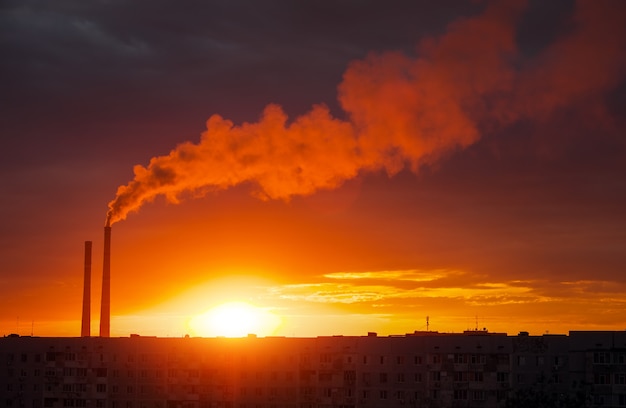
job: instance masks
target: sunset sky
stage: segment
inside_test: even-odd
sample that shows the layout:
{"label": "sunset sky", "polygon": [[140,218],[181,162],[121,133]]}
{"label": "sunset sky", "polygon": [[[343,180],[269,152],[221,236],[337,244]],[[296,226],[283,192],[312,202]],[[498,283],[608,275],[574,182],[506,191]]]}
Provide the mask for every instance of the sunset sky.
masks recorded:
{"label": "sunset sky", "polygon": [[[0,335],[80,336],[84,241],[93,240],[92,334],[97,336],[102,272],[103,227],[108,213],[112,224],[111,273],[111,335],[203,336],[232,335],[226,328],[254,319],[241,333],[288,336],[401,334],[428,329],[447,333],[479,328],[497,332],[566,333],[570,330],[625,330],[626,324],[626,2],[620,0],[576,1],[246,1],[160,0],[60,1],[8,0],[0,4],[0,124],[1,128]],[[244,307],[220,315],[217,329],[211,324],[211,309],[223,310],[234,304]]]}

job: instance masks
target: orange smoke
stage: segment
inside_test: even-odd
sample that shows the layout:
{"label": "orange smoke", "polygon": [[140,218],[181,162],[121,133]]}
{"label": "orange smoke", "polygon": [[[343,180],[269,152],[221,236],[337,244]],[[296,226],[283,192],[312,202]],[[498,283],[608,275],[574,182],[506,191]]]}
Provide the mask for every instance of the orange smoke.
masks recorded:
{"label": "orange smoke", "polygon": [[[583,97],[591,92],[603,91],[624,75],[624,34],[618,40],[612,35],[624,32],[622,16],[603,3],[582,1],[574,18],[578,29],[548,48],[548,52],[528,67],[516,68],[515,22],[523,10],[523,2],[494,2],[478,17],[463,19],[450,25],[447,33],[439,38],[423,40],[418,48],[420,57],[415,59],[399,53],[374,55],[350,65],[339,88],[339,99],[348,119],[335,119],[324,105],[316,105],[306,114],[290,121],[279,105],[268,105],[258,122],[236,125],[218,115],[211,116],[199,143],[182,143],[167,155],[152,158],[147,166],[135,165],[133,181],[119,187],[115,199],[109,203],[107,218],[111,224],[124,219],[130,213],[160,195],[175,203],[184,192],[199,194],[248,182],[255,186],[253,194],[262,199],[288,199],[292,196],[312,194],[320,189],[333,189],[364,171],[385,171],[391,176],[407,166],[416,173],[423,164],[433,163],[446,153],[475,143],[480,138],[479,125],[505,125],[522,117],[536,118],[568,103],[572,97]],[[601,65],[604,72],[602,78],[593,78],[594,66],[590,59]],[[564,65],[576,64],[569,72]]]}
{"label": "orange smoke", "polygon": [[570,34],[559,39],[545,49],[543,53],[525,67],[519,76],[517,91],[509,110],[510,114],[516,115],[512,120],[521,115],[542,119],[557,109],[581,103],[602,95],[619,85],[623,81],[626,70],[626,9],[621,1],[578,1],[571,22],[573,27]]}

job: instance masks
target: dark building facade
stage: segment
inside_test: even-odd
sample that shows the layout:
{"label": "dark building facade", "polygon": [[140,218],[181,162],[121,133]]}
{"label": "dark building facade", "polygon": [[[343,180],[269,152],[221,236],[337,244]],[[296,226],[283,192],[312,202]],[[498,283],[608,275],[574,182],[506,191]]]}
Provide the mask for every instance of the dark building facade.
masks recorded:
{"label": "dark building facade", "polygon": [[460,334],[421,332],[398,336],[342,336],[307,338],[264,337],[227,338],[158,338],[133,335],[127,338],[56,338],[11,336],[0,338],[0,407],[173,408],[241,408],[472,407],[541,406],[591,406],[614,407],[626,406],[626,332],[572,332],[568,335],[530,336],[524,332],[514,336],[483,331],[470,331]]}

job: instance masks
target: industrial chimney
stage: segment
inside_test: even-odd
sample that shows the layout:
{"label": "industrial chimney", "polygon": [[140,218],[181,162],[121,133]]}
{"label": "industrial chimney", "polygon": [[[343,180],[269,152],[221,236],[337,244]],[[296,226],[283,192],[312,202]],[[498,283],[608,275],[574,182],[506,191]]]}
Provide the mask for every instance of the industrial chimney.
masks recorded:
{"label": "industrial chimney", "polygon": [[81,337],[89,337],[91,330],[91,321],[90,317],[91,309],[91,269],[92,247],[92,241],[85,241],[84,246],[84,282],[82,312]]}
{"label": "industrial chimney", "polygon": [[104,246],[103,269],[102,291],[101,304],[100,327],[100,337],[110,337],[110,252],[111,228],[108,219],[106,225],[104,228]]}

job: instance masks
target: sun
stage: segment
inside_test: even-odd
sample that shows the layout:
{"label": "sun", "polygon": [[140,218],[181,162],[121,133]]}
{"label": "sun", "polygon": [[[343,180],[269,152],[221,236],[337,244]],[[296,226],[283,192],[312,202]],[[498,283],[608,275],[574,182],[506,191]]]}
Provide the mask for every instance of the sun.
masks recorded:
{"label": "sun", "polygon": [[246,302],[238,301],[233,301],[218,305],[207,311],[190,319],[189,326],[194,335],[205,337],[244,337],[251,333],[260,336],[266,336],[273,335],[282,323],[282,319],[277,315],[265,309]]}

